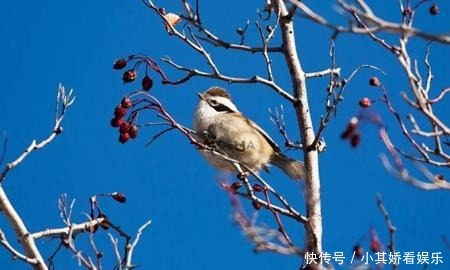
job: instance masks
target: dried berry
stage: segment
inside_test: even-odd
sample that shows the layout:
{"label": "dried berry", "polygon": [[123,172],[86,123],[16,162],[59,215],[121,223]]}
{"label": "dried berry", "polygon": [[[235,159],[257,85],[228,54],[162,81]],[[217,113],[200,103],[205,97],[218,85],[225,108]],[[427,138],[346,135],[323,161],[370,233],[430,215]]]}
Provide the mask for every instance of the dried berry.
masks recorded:
{"label": "dried berry", "polygon": [[137,76],[137,74],[136,70],[132,69],[125,71],[123,74],[122,80],[126,83],[127,83],[131,82],[135,80]]}
{"label": "dried berry", "polygon": [[114,117],[116,118],[111,119],[111,122],[110,123],[112,127],[116,128],[120,126],[123,122],[124,121],[123,118],[119,117]]}
{"label": "dried berry", "polygon": [[355,256],[355,257],[359,258],[357,257],[362,257],[363,255],[364,249],[358,244],[354,246],[353,251],[353,252]]}
{"label": "dried berry", "polygon": [[353,132],[355,130],[350,129],[352,128],[347,127],[345,131],[341,133],[341,139],[348,139]]}
{"label": "dried berry", "polygon": [[432,15],[437,15],[439,12],[439,7],[435,4],[433,4],[429,9],[429,13]]}
{"label": "dried berry", "polygon": [[380,82],[378,78],[374,76],[375,77],[371,77],[369,81],[369,83],[371,86],[375,86],[376,87],[380,86]]}
{"label": "dried berry", "polygon": [[126,115],[127,111],[128,110],[121,106],[123,105],[118,105],[115,109],[114,114],[116,118],[120,118]]}
{"label": "dried berry", "polygon": [[370,248],[372,252],[380,252],[381,250],[381,244],[379,240],[380,239],[375,238],[373,239],[372,239],[370,244]]}
{"label": "dried berry", "polygon": [[410,7],[408,7],[404,9],[403,12],[403,16],[411,15],[412,12]]}
{"label": "dried berry", "polygon": [[130,125],[130,126],[128,130],[128,132],[130,136],[130,138],[135,139],[137,137],[138,133],[138,127],[134,124]]}
{"label": "dried berry", "polygon": [[127,122],[122,122],[120,126],[119,127],[119,132],[122,133],[128,133],[130,126],[131,125]]}
{"label": "dried berry", "polygon": [[359,105],[364,108],[367,108],[371,106],[371,100],[369,98],[365,97],[363,98],[359,101]]}
{"label": "dried berry", "polygon": [[128,109],[132,107],[132,102],[130,98],[126,97],[124,97],[121,101],[121,106],[126,109]]}
{"label": "dried berry", "polygon": [[127,142],[128,141],[130,137],[129,133],[120,133],[119,140],[119,142],[123,143],[123,144]]}
{"label": "dried berry", "polygon": [[232,183],[230,187],[233,191],[235,191],[239,189],[243,184],[243,183],[242,181],[238,181],[233,183]]}
{"label": "dried berry", "polygon": [[352,135],[355,133],[358,122],[358,118],[354,117],[352,117],[344,132],[341,134],[341,138],[343,139],[347,139]]}
{"label": "dried berry", "polygon": [[350,142],[352,147],[355,148],[359,145],[361,138],[360,134],[359,133],[355,133],[355,135],[354,133],[350,139]]}
{"label": "dried berry", "polygon": [[142,89],[146,91],[150,90],[151,89],[153,85],[153,81],[152,78],[147,75],[142,79]]}
{"label": "dried berry", "polygon": [[259,210],[261,208],[261,204],[257,201],[252,201],[252,205],[255,210]]}
{"label": "dried berry", "polygon": [[260,192],[264,190],[264,187],[259,184],[254,184],[253,186],[253,190],[256,192]]}
{"label": "dried berry", "polygon": [[125,66],[126,68],[127,62],[126,60],[122,58],[123,59],[119,59],[114,62],[113,67],[115,69],[119,70],[124,68]]}
{"label": "dried berry", "polygon": [[122,193],[118,192],[114,192],[113,194],[112,192],[112,198],[120,203],[125,203],[126,201],[126,196]]}

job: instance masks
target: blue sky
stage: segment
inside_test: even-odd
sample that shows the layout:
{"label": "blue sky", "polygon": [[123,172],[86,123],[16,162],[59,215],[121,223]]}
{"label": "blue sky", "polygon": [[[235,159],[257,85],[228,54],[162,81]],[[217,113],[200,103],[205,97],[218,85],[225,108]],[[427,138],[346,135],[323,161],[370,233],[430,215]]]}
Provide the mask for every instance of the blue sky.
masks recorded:
{"label": "blue sky", "polygon": [[[3,186],[31,231],[62,226],[57,207],[57,199],[63,192],[76,199],[73,222],[84,222],[90,194],[118,191],[127,194],[128,200],[123,206],[109,200],[100,201],[102,208],[111,219],[131,235],[148,219],[154,221],[143,236],[135,255],[135,261],[145,269],[246,269],[298,269],[300,258],[269,254],[253,254],[251,244],[230,220],[231,208],[229,198],[217,185],[220,174],[208,165],[183,136],[174,132],[162,137],[149,147],[144,146],[157,130],[149,128],[141,130],[138,139],[124,145],[117,142],[117,131],[108,126],[113,110],[124,94],[137,88],[139,84],[123,85],[120,72],[110,69],[114,59],[137,53],[147,54],[155,60],[167,54],[180,65],[205,67],[204,59],[192,52],[181,42],[167,35],[158,17],[139,1],[52,1],[41,2],[7,1],[0,10],[0,54],[2,61],[0,76],[0,130],[7,132],[9,140],[6,160],[11,161],[34,139],[44,138],[53,126],[55,92],[59,83],[74,89],[77,99],[63,123],[64,133],[44,150],[32,154],[16,169],[10,172]],[[396,240],[398,252],[415,251],[444,252],[444,264],[428,269],[448,269],[450,254],[442,239],[442,234],[450,238],[449,192],[445,191],[425,192],[396,180],[384,170],[378,157],[384,150],[374,127],[364,126],[361,146],[353,149],[339,137],[348,120],[359,111],[358,101],[362,96],[378,97],[379,93],[368,86],[367,79],[376,74],[384,82],[402,115],[409,113],[400,101],[398,92],[407,89],[406,79],[394,57],[365,37],[344,36],[336,41],[337,63],[342,69],[342,76],[348,76],[359,64],[374,64],[387,72],[385,76],[370,70],[360,72],[347,88],[344,102],[337,115],[324,134],[329,149],[320,156],[324,231],[324,251],[332,252],[343,251],[348,257],[357,242],[367,248],[370,227],[376,228],[384,244],[388,239],[384,221],[376,206],[376,195],[379,191],[397,229]],[[196,93],[216,84],[228,88],[242,111],[264,128],[282,145],[282,139],[268,117],[267,109],[284,104],[289,134],[295,138],[296,126],[292,108],[268,88],[260,85],[234,85],[198,78],[180,86],[162,86],[156,76],[152,92],[182,124],[190,126],[197,99]],[[255,20],[258,3],[242,2],[238,8],[228,1],[201,1],[203,22],[226,39],[239,41],[234,29],[245,24],[246,19]],[[297,43],[303,66],[307,72],[329,68],[329,32],[297,17]],[[212,55],[224,73],[237,76],[264,74],[263,58],[259,55],[211,49]],[[435,72],[435,91],[448,86],[450,55],[448,46],[434,44],[430,58]],[[438,16],[430,17],[425,6],[417,15],[418,27],[437,33],[448,32],[450,5],[447,1],[436,1],[442,11]],[[264,176],[300,210],[304,211],[304,197],[299,186],[274,169],[272,173]],[[317,125],[324,108],[324,97],[327,80],[317,79],[308,82],[313,116]],[[404,139],[398,136],[397,125],[381,103],[372,109],[380,114],[396,141],[408,149]],[[274,72],[278,83],[288,89],[290,81],[282,58],[274,55]],[[397,1],[374,5],[374,10],[390,19],[399,19]],[[0,265],[5,269],[29,269],[21,262],[13,261],[5,250],[0,249]],[[103,233],[98,240],[106,254],[105,269],[111,269],[114,262],[108,237]],[[345,25],[348,19],[337,17],[330,0],[313,7]],[[77,269],[75,259],[63,252],[55,259],[60,269]],[[411,40],[411,53],[421,64],[426,45],[421,40]],[[303,227],[288,221],[288,228],[297,244],[302,245]],[[45,240],[38,243],[47,257],[58,242]],[[16,243],[3,215],[0,219],[0,228],[6,232],[11,242]],[[174,0],[164,8],[177,13],[182,11],[181,4]],[[250,24],[248,42],[258,42],[255,26]],[[448,123],[448,106],[443,105],[438,111]],[[168,74],[175,78],[183,75],[161,64]],[[273,221],[263,215],[261,220],[271,226]],[[301,153],[289,151],[288,155],[299,158]],[[448,170],[439,169],[435,171],[448,176]]]}

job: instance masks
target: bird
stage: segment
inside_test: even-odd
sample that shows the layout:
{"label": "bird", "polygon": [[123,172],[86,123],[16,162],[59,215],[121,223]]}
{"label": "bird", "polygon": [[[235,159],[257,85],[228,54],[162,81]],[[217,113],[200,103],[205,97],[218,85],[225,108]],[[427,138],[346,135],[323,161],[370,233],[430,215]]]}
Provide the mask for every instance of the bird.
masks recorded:
{"label": "bird", "polygon": [[[305,178],[305,168],[304,163],[291,158],[282,153],[280,148],[268,134],[259,126],[240,112],[234,103],[229,93],[223,88],[217,86],[213,86],[202,93],[197,93],[199,100],[194,113],[194,121],[193,128],[195,132],[196,139],[203,144],[210,146],[218,152],[225,155],[230,158],[238,161],[246,167],[257,173],[261,170],[268,171],[268,167],[272,164],[279,168],[292,179],[299,180]],[[236,172],[236,169],[231,162],[209,151],[201,151],[202,155],[207,159],[209,163],[221,171],[232,172]]]}

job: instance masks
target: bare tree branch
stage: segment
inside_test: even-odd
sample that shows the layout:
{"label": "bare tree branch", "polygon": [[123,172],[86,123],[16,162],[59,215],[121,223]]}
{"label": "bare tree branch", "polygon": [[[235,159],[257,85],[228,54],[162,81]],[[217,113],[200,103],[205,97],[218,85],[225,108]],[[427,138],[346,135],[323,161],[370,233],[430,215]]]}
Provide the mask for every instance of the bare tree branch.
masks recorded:
{"label": "bare tree branch", "polygon": [[89,232],[93,231],[95,227],[101,224],[107,220],[102,217],[95,219],[91,220],[78,224],[72,223],[68,226],[60,228],[49,228],[42,231],[36,232],[29,235],[36,240],[43,238],[54,237],[59,237],[66,236],[70,234],[72,235],[76,235],[83,232]]}
{"label": "bare tree branch", "polygon": [[0,229],[0,244],[5,247],[6,250],[10,252],[13,257],[21,260],[31,265],[35,265],[37,264],[37,260],[33,258],[30,258],[21,253],[14,248],[9,242],[6,238],[6,236],[4,232]]}
{"label": "bare tree branch", "polygon": [[145,223],[139,228],[136,236],[133,242],[132,243],[127,245],[126,248],[127,250],[125,260],[125,269],[129,270],[135,267],[136,266],[132,264],[132,260],[133,252],[137,245],[144,230],[150,225],[152,221],[150,220]]}
{"label": "bare tree branch", "polygon": [[[299,134],[301,134],[306,172],[305,187],[306,203],[306,207],[308,215],[308,223],[305,224],[306,232],[306,239],[307,251],[317,254],[322,254],[322,225],[321,206],[318,152],[313,146],[315,136],[308,99],[305,73],[302,67],[299,56],[297,52],[294,27],[292,18],[287,17],[289,13],[283,0],[274,0],[273,5],[275,10],[280,16],[280,27],[282,38],[282,45],[285,59],[290,71],[290,75],[295,99],[294,106],[297,116],[299,127]],[[312,264],[312,269],[320,269],[320,266]]]}
{"label": "bare tree branch", "polygon": [[[36,245],[35,240],[31,235],[19,214],[17,213],[4,190],[2,185],[0,187],[0,208],[14,230],[25,251],[26,257],[31,258],[29,263],[33,262],[32,265],[34,269],[48,269]],[[27,148],[17,159],[12,162],[8,163],[0,176],[0,182],[5,178],[8,172],[22,162],[32,151],[42,149],[52,141],[56,136],[62,132],[61,123],[68,108],[73,104],[75,97],[72,97],[72,89],[67,95],[64,86],[60,85],[57,92],[56,99],[56,117],[52,133],[45,139],[38,143],[34,140],[32,142]]]}
{"label": "bare tree branch", "polygon": [[[56,116],[54,126],[52,131],[50,135],[45,139],[38,143],[34,140],[17,159],[7,164],[7,165],[3,171],[0,175],[0,183],[4,180],[8,172],[19,164],[32,152],[43,148],[47,145],[58,135],[62,132],[61,123],[63,119],[68,108],[72,105],[76,98],[72,96],[72,90],[67,94],[64,87],[60,85],[57,92],[56,106]],[[59,111],[61,107],[61,113]]]}
{"label": "bare tree branch", "polygon": [[16,235],[23,247],[25,252],[25,256],[30,259],[25,261],[31,264],[32,268],[38,270],[46,270],[48,269],[36,244],[33,238],[30,234],[25,224],[22,219],[13,206],[5,192],[2,185],[0,185],[0,209],[7,219],[11,226],[15,230]]}
{"label": "bare tree branch", "polygon": [[[377,205],[385,220],[388,229],[389,237],[389,242],[388,247],[391,253],[391,254],[395,254],[396,250],[395,241],[394,235],[396,231],[396,227],[393,224],[387,210],[384,205],[380,193],[378,193],[377,196]],[[392,269],[394,270],[398,268],[398,264],[393,264]]]}

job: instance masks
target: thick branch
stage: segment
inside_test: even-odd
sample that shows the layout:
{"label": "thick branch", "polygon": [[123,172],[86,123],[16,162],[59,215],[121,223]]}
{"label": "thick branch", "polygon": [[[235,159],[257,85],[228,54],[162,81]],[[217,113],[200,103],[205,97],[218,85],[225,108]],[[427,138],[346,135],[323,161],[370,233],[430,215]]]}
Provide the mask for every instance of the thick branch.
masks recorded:
{"label": "thick branch", "polygon": [[[304,158],[306,170],[305,188],[308,223],[306,225],[307,235],[307,251],[317,254],[321,254],[322,250],[322,223],[320,193],[320,185],[318,155],[318,151],[309,147],[313,144],[315,137],[308,100],[306,84],[306,77],[301,65],[299,56],[297,55],[297,51],[294,32],[293,22],[285,5],[284,1],[278,0],[274,2],[275,9],[280,16],[280,27],[282,35],[283,45],[283,53],[290,71],[294,96],[296,100],[294,104],[300,129],[300,133],[302,136],[302,143],[304,147]],[[313,269],[321,267],[316,265],[310,265]]]}
{"label": "thick branch", "polygon": [[97,225],[99,225],[106,220],[103,217],[92,220],[79,224],[75,224],[73,223],[69,226],[68,226],[61,228],[49,229],[31,234],[31,237],[36,240],[42,238],[46,237],[67,236],[71,232],[73,236],[81,232],[91,231]]}
{"label": "thick branch", "polygon": [[0,231],[0,244],[5,247],[6,250],[10,252],[12,256],[32,265],[33,265],[37,264],[37,260],[33,258],[30,258],[21,253],[14,248],[9,242],[6,238],[6,237],[5,233],[1,230]]}
{"label": "thick branch", "polygon": [[2,186],[0,186],[0,209],[6,217],[9,222],[14,230],[19,240],[24,248],[26,257],[33,259],[26,261],[32,265],[33,269],[40,270],[46,270],[48,269],[39,251],[33,238],[30,234],[22,219],[16,211],[11,203],[8,198]]}

